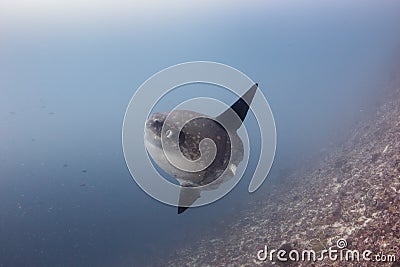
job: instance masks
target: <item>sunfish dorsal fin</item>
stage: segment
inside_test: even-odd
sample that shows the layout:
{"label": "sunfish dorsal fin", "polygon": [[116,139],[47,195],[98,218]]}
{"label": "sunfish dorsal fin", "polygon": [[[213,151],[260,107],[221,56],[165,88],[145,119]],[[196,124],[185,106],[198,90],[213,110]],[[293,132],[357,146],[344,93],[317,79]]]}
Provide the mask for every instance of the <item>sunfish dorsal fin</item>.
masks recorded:
{"label": "sunfish dorsal fin", "polygon": [[[251,103],[258,87],[258,83],[255,83],[250,89],[229,108],[218,116],[217,115],[216,120],[225,126],[232,130],[236,130],[240,127],[246,116],[248,112]],[[233,118],[234,114],[233,116],[232,110],[236,113],[240,120]]]}

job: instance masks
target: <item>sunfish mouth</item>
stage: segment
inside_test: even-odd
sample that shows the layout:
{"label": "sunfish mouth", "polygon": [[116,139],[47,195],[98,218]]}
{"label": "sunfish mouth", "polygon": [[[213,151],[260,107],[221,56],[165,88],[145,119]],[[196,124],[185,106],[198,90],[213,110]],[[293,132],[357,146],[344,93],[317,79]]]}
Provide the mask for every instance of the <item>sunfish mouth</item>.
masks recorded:
{"label": "sunfish mouth", "polygon": [[149,130],[146,128],[144,136],[144,139],[146,147],[148,146],[152,146],[155,148],[162,149],[161,141],[161,137],[158,136],[154,134]]}
{"label": "sunfish mouth", "polygon": [[166,113],[155,113],[150,116],[150,118],[146,121],[145,125],[144,138],[147,143],[151,144],[160,148],[161,148],[161,134],[165,119],[166,119],[167,115]]}

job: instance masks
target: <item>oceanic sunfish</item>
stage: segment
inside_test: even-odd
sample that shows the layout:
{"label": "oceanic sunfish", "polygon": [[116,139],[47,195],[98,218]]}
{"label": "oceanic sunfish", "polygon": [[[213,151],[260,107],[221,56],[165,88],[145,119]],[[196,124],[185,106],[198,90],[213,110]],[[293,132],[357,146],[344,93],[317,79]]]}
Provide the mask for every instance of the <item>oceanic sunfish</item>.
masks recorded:
{"label": "oceanic sunfish", "polygon": [[244,152],[243,144],[237,132],[246,116],[259,84],[255,84],[228,109],[215,118],[189,110],[175,110],[168,112],[152,114],[145,124],[145,145],[148,152],[156,164],[166,172],[176,178],[181,186],[179,201],[178,214],[184,211],[200,197],[200,190],[195,191],[184,188],[203,186],[213,182],[217,186],[228,179],[233,177],[239,164],[243,160]]}

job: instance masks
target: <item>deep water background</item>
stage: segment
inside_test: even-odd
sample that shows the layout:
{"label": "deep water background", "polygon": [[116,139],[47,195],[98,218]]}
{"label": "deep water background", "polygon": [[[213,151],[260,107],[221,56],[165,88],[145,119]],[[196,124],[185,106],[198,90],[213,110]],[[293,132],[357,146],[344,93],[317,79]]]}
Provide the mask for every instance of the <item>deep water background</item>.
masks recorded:
{"label": "deep water background", "polygon": [[[400,1],[326,2],[300,2],[296,4],[284,2],[250,2],[240,5],[191,6],[187,4],[180,8],[172,7],[136,9],[134,5],[123,12],[112,10],[103,14],[105,7],[72,13],[49,9],[43,16],[34,8],[30,17],[30,9],[12,8],[3,3],[0,31],[0,266],[138,266],[172,257],[178,248],[187,247],[204,233],[217,234],[223,230],[215,226],[217,222],[237,219],[238,210],[254,205],[253,199],[267,193],[272,183],[278,183],[281,175],[345,136],[347,131],[373,106],[390,77],[390,69],[400,49]],[[122,151],[121,130],[125,110],[135,90],[150,76],[168,66],[191,60],[209,60],[228,64],[242,71],[259,83],[275,115],[278,137],[277,153],[272,171],[260,190],[254,194],[247,193],[249,179],[248,174],[231,193],[214,204],[190,210],[177,217],[176,208],[161,204],[147,196],[133,181],[126,167]],[[257,153],[252,153],[248,173],[255,167]],[[256,126],[251,115],[246,122],[250,130]],[[257,152],[257,143],[251,146]]]}

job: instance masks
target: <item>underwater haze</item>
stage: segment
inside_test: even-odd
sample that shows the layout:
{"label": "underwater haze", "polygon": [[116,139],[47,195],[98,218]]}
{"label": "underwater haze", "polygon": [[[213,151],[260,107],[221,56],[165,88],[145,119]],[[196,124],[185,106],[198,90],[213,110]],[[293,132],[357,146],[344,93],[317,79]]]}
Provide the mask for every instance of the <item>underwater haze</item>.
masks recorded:
{"label": "underwater haze", "polygon": [[[306,161],[344,138],[351,127],[374,106],[381,93],[379,89],[390,79],[390,70],[400,53],[400,1],[245,1],[233,4],[229,1],[159,1],[116,2],[72,1],[56,3],[46,0],[17,2],[5,0],[0,5],[0,266],[144,266],[162,263],[175,255],[175,251],[183,247],[187,248],[205,233],[211,236],[223,232],[221,220],[227,224],[242,218],[235,216],[239,210],[255,205],[255,198],[262,198],[274,182],[278,183],[284,172],[300,167]],[[250,195],[247,190],[251,173],[257,163],[257,141],[253,142],[247,174],[235,189],[222,199],[210,205],[191,209],[178,216],[175,207],[164,205],[145,194],[133,180],[126,166],[122,150],[122,124],[126,108],[136,89],[153,74],[169,66],[193,60],[206,60],[227,64],[243,72],[259,84],[271,107],[277,127],[277,150],[273,168],[259,191]],[[213,94],[228,104],[235,100],[232,96],[196,85],[201,96]],[[248,129],[258,128],[251,113],[246,122]],[[183,99],[195,96],[192,90],[189,95],[178,94]]]}

